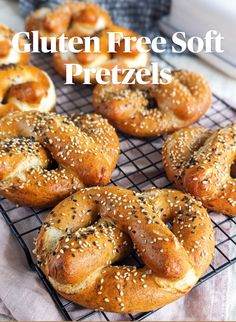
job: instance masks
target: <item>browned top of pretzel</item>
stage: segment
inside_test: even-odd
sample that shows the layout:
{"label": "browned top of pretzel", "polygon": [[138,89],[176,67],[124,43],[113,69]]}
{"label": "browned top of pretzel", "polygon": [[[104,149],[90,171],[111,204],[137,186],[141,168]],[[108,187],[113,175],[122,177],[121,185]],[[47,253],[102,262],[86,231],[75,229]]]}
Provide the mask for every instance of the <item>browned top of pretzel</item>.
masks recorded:
{"label": "browned top of pretzel", "polygon": [[[56,70],[64,77],[66,76],[66,68],[65,64],[80,64],[83,68],[90,69],[95,68],[95,70],[102,68],[112,69],[116,65],[120,68],[139,68],[144,67],[148,64],[150,57],[149,53],[141,53],[137,50],[136,45],[136,41],[131,41],[131,53],[124,53],[124,37],[135,37],[138,39],[139,35],[129,29],[117,25],[113,25],[96,35],[100,38],[100,52],[94,52],[93,42],[91,45],[91,52],[84,52],[84,50],[78,53],[71,53],[73,52],[64,53],[58,52],[53,55],[53,64]],[[108,53],[108,32],[113,32],[122,33],[116,35],[116,40],[120,39],[120,45],[116,44],[115,49],[116,53]],[[74,81],[80,82],[84,82],[84,75],[82,72],[79,76],[74,76]],[[91,82],[96,83],[95,73],[91,72]],[[147,49],[147,45],[143,45],[143,48]]]}
{"label": "browned top of pretzel", "polygon": [[116,85],[112,84],[104,85],[97,85],[93,93],[93,102],[94,110],[98,113],[109,119],[113,123],[115,127],[122,131],[131,135],[147,137],[152,136],[159,136],[176,130],[189,125],[195,122],[204,114],[211,104],[211,92],[207,82],[203,77],[194,72],[183,70],[172,71],[172,79],[169,84],[155,85],[151,84],[145,85]]}
{"label": "browned top of pretzel", "polygon": [[110,179],[118,158],[119,152],[119,142],[115,131],[107,121],[95,114],[72,117],[51,113],[46,114],[37,112],[14,112],[6,116],[0,120],[0,193],[10,199],[17,203],[29,206],[44,207],[54,205],[83,186],[102,185],[108,183]]}
{"label": "browned top of pretzel", "polygon": [[56,102],[56,98],[55,89],[53,84],[47,73],[31,65],[11,65],[0,68],[0,77],[1,81],[0,86],[0,118],[10,112],[17,110],[26,111],[33,110],[42,112],[46,112],[54,109]]}
{"label": "browned top of pretzel", "polygon": [[73,3],[73,2],[68,4],[71,10],[72,14],[72,22],[68,30],[66,35],[70,37],[71,36],[90,36],[95,34],[105,29],[110,27],[112,25],[112,21],[109,13],[98,5],[94,3],[85,2]]}
{"label": "browned top of pretzel", "polygon": [[171,182],[175,182],[178,187],[186,190],[201,200],[205,206],[217,212],[221,212],[232,216],[236,216],[236,184],[235,177],[236,173],[233,165],[236,158],[236,124],[232,124],[221,129],[214,131],[201,127],[196,127],[183,129],[171,135],[164,144],[163,151],[163,162],[167,175]]}
{"label": "browned top of pretzel", "polygon": [[[4,65],[15,64],[24,64],[28,63],[30,57],[30,53],[19,53],[13,49],[12,44],[12,39],[14,35],[14,32],[10,29],[4,25],[0,24],[0,66]],[[19,48],[23,51],[23,47],[26,42],[26,41],[22,36],[19,41]]]}
{"label": "browned top of pretzel", "polygon": [[99,31],[109,27],[112,23],[111,19],[107,11],[103,9],[95,3],[77,2],[68,2],[61,5],[54,9],[50,9],[45,7],[37,10],[32,13],[26,20],[26,31],[38,30],[41,37],[57,37],[64,33],[69,37],[78,36],[89,36],[94,34]]}
{"label": "browned top of pretzel", "polygon": [[[86,307],[102,310],[117,312],[133,312],[146,311],[160,307],[184,295],[192,288],[211,262],[214,250],[214,238],[213,227],[205,209],[192,196],[173,190],[163,190],[155,189],[142,193],[136,193],[132,191],[114,186],[107,187],[83,189],[58,204],[48,215],[41,229],[36,242],[36,250],[37,258],[44,272],[56,290],[66,298]],[[144,267],[140,268],[126,265],[122,266],[115,264],[131,254],[133,246],[144,263]],[[171,229],[166,225],[169,221],[172,225]]]}

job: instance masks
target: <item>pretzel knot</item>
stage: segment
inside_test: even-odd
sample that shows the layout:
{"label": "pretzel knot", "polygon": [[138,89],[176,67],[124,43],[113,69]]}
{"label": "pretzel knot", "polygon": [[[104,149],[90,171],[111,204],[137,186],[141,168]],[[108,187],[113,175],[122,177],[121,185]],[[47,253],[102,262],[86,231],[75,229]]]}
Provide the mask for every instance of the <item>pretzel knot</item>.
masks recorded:
{"label": "pretzel knot", "polygon": [[[28,63],[30,57],[30,53],[20,53],[14,50],[12,46],[12,39],[14,35],[14,33],[12,30],[1,24],[0,25],[0,66],[4,65],[15,64],[24,64]],[[22,36],[19,41],[19,46],[20,50],[23,50],[24,45],[26,41]]]}
{"label": "pretzel knot", "polygon": [[165,143],[163,149],[163,162],[168,177],[170,181],[175,183],[179,188],[184,189],[200,199],[206,207],[214,211],[223,213],[232,216],[236,216],[236,200],[235,179],[236,173],[235,168],[236,146],[236,124],[232,124],[216,131],[212,131],[203,127],[196,127],[183,129],[170,136]]}
{"label": "pretzel knot", "polygon": [[0,77],[1,81],[0,88],[0,117],[17,110],[24,111],[35,110],[33,111],[47,112],[53,109],[56,103],[56,95],[54,86],[47,73],[33,66],[27,65],[11,65],[0,68]]}
{"label": "pretzel knot", "polygon": [[28,206],[43,207],[54,205],[72,193],[85,186],[96,185],[102,185],[108,183],[118,158],[119,152],[119,143],[117,135],[111,125],[99,116],[94,114],[84,116],[68,117],[52,113],[28,112],[14,112],[6,116],[0,120],[0,193],[14,202]]}
{"label": "pretzel knot", "polygon": [[94,110],[110,120],[116,128],[128,134],[141,137],[161,136],[196,122],[207,110],[210,106],[212,97],[210,89],[206,80],[201,76],[193,72],[182,70],[172,71],[172,81],[168,84],[162,84],[156,85],[152,84],[142,85],[128,85],[122,84],[117,86],[113,84],[103,85],[97,85],[93,93],[93,102]]}
{"label": "pretzel knot", "polygon": [[[206,270],[212,259],[214,248],[214,235],[211,221],[205,209],[192,196],[173,190],[163,190],[155,189],[142,193],[138,193],[114,186],[83,189],[58,204],[48,215],[41,229],[37,239],[35,252],[42,269],[55,289],[66,298],[86,307],[102,310],[117,312],[133,312],[146,311],[160,307],[182,296],[190,290]],[[114,265],[132,253],[132,244],[136,249],[138,254],[144,262],[144,266],[140,268],[133,266],[120,266]],[[171,223],[171,229],[166,223]]]}

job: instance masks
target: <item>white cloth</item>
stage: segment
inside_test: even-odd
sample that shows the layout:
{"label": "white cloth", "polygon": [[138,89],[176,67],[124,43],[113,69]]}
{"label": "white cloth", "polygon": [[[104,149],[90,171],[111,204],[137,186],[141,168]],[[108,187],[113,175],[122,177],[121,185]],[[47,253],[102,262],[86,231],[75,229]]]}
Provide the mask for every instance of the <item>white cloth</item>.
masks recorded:
{"label": "white cloth", "polygon": [[3,302],[0,306],[0,313],[9,315],[9,314],[17,320],[33,321],[42,320],[61,320],[61,316],[55,306],[50,296],[45,289],[42,283],[35,273],[35,272],[30,271],[23,251],[5,223],[2,217],[0,219],[0,268],[0,298]]}

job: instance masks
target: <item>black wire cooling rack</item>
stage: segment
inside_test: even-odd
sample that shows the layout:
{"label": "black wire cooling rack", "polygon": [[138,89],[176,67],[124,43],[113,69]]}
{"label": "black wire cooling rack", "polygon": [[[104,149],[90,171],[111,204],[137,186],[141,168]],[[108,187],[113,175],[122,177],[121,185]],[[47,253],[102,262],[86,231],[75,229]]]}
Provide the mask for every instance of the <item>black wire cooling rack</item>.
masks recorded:
{"label": "black wire cooling rack", "polygon": [[[67,320],[86,320],[90,319],[103,321],[116,320],[141,320],[148,317],[152,312],[144,313],[133,315],[130,314],[120,315],[102,312],[97,312],[83,308],[62,298],[56,293],[47,280],[37,264],[34,256],[32,252],[33,248],[33,240],[37,235],[39,229],[48,210],[37,210],[32,208],[20,207],[16,207],[13,203],[3,197],[0,201],[0,210],[5,220],[23,249],[27,258],[30,268],[36,272],[59,309],[63,316]],[[118,165],[113,175],[112,184],[121,186],[139,191],[146,189],[152,186],[161,188],[170,185],[164,173],[161,158],[161,149],[164,138],[145,139],[133,138],[119,133],[120,138],[121,152]],[[88,113],[92,111],[91,100],[91,94],[92,88],[84,85],[70,85],[65,86],[62,79],[53,69],[51,63],[51,57],[46,55],[35,54],[32,59],[33,64],[48,72],[55,84],[57,91],[57,112],[62,113],[74,113],[83,112]],[[220,215],[212,214],[211,218],[213,222],[217,241],[215,249],[215,257],[207,272],[199,281],[198,285],[215,275],[229,266],[236,262],[236,218],[231,218]],[[207,113],[198,123],[201,125],[212,128],[224,126],[236,119],[236,112],[225,102],[214,94],[213,106]],[[159,64],[173,67],[166,60],[159,58]],[[134,253],[132,262],[139,266],[140,262]]]}

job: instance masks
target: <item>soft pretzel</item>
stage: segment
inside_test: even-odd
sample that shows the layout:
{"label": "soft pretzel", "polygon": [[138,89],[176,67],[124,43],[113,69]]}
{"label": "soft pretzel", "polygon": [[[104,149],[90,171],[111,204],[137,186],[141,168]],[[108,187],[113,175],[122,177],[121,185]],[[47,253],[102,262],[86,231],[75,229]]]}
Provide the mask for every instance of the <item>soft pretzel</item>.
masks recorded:
{"label": "soft pretzel", "polygon": [[14,112],[6,116],[0,120],[0,194],[19,204],[37,207],[45,207],[54,205],[72,193],[85,186],[100,185],[108,183],[110,179],[118,158],[119,150],[119,142],[115,131],[107,121],[95,114],[72,117],[51,113],[27,112]]}
{"label": "soft pretzel", "polygon": [[48,37],[48,42],[50,42],[50,37],[58,37],[64,33],[67,37],[80,36],[89,36],[94,34],[110,26],[112,23],[111,19],[107,11],[103,9],[95,3],[75,2],[67,2],[53,9],[45,7],[39,9],[33,12],[26,20],[26,24],[25,29],[30,32],[38,29],[40,37]]}
{"label": "soft pretzel", "polygon": [[10,112],[18,110],[25,111],[33,110],[43,112],[47,112],[55,108],[56,100],[56,95],[54,86],[47,73],[31,65],[11,65],[0,68],[0,77],[1,81],[0,86],[0,118]]}
{"label": "soft pretzel", "polygon": [[[138,193],[114,186],[83,189],[58,204],[48,215],[41,229],[37,239],[35,252],[42,269],[53,286],[64,297],[88,308],[117,312],[133,312],[146,311],[158,308],[184,295],[191,289],[206,270],[212,259],[214,248],[214,235],[211,221],[205,209],[191,196],[178,191],[154,189],[143,193]],[[119,262],[130,254],[132,250],[132,244],[136,249],[138,254],[144,262],[144,267],[138,268],[131,266],[117,266],[115,262]],[[171,230],[167,225],[170,221],[172,225]]]}
{"label": "soft pretzel", "polygon": [[201,200],[204,206],[216,212],[220,212],[232,216],[236,216],[236,187],[234,162],[236,157],[236,124],[234,123],[216,131],[212,131],[203,127],[185,128],[171,135],[166,141],[163,148],[163,163],[168,177],[170,181],[175,183],[178,188],[186,190]]}
{"label": "soft pretzel", "polygon": [[98,5],[94,3],[84,2],[72,2],[67,4],[70,8],[72,15],[72,19],[70,27],[66,34],[68,37],[79,36],[91,36],[99,32],[108,28],[112,25],[112,20],[108,12],[104,9]]}
{"label": "soft pretzel", "polygon": [[[96,73],[91,70],[93,69],[97,70],[103,68],[111,69],[117,65],[119,69],[126,68],[139,68],[144,67],[148,64],[150,56],[149,53],[140,53],[135,46],[136,42],[134,41],[131,42],[131,53],[124,53],[124,37],[135,37],[138,39],[139,36],[134,32],[126,28],[117,25],[116,24],[96,35],[100,37],[100,52],[92,52],[95,50],[91,44],[91,51],[90,53],[82,51],[79,53],[65,52],[67,53],[58,52],[53,55],[53,64],[58,73],[65,77],[66,77],[66,64],[78,64],[87,69],[91,69],[90,75],[90,79],[92,83],[96,83]],[[123,34],[116,34],[116,40],[120,39],[120,45],[116,45],[115,49],[117,53],[108,53],[108,32],[118,32]],[[82,73],[78,76],[73,76],[74,81],[80,82],[84,82],[84,73]],[[145,44],[143,48],[147,48]]]}
{"label": "soft pretzel", "polygon": [[93,95],[93,102],[94,110],[98,113],[109,119],[115,127],[121,131],[134,136],[145,137],[159,136],[176,131],[197,121],[207,110],[211,104],[212,95],[207,82],[203,77],[194,72],[183,70],[172,71],[172,79],[170,83],[157,85],[152,84],[142,85],[130,85],[122,84],[117,86],[113,84],[103,85],[98,84],[94,90]]}
{"label": "soft pretzel", "polygon": [[[0,25],[0,66],[4,65],[15,64],[24,64],[28,63],[30,57],[30,53],[20,53],[14,50],[12,44],[12,39],[14,35],[13,31],[7,27],[1,24]],[[18,44],[20,49],[23,50],[23,47],[26,42],[26,40],[22,37],[21,37]]]}

